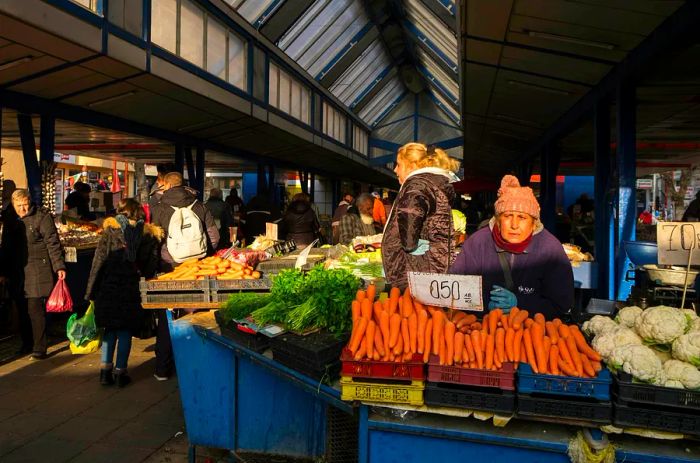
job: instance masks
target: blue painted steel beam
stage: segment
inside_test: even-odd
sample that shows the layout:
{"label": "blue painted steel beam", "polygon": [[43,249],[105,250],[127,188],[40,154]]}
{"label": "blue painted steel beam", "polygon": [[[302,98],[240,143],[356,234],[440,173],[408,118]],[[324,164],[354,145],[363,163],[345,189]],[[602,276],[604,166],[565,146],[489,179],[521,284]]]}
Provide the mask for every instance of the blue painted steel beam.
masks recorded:
{"label": "blue painted steel beam", "polygon": [[54,163],[55,132],[55,119],[52,115],[45,114],[40,117],[40,162]]}
{"label": "blue painted steel beam", "polygon": [[30,114],[17,113],[17,119],[24,162],[28,184],[28,189],[31,195],[33,204],[38,207],[42,205],[41,184],[41,176],[39,164],[36,155],[36,147],[33,129],[33,122]]}
{"label": "blue painted steel beam", "polygon": [[373,28],[373,22],[369,22],[350,39],[349,43],[339,50],[339,51],[331,60],[315,77],[316,81],[320,81],[355,45]]}
{"label": "blue painted steel beam", "polygon": [[379,156],[374,158],[370,158],[369,163],[370,166],[383,166],[390,163],[394,162],[396,159],[396,155],[394,154],[389,154],[391,155],[387,155]]}
{"label": "blue painted steel beam", "polygon": [[404,91],[389,105],[385,109],[377,118],[375,122],[371,125],[374,127],[378,124],[385,118],[386,118],[391,111],[395,108],[408,93],[408,91]]}
{"label": "blue painted steel beam", "polygon": [[613,96],[621,81],[633,81],[645,75],[644,71],[653,65],[653,60],[667,52],[687,35],[697,30],[697,25],[700,21],[700,1],[690,1],[683,4],[656,29],[648,36],[622,61],[617,65],[594,87],[550,127],[536,143],[527,150],[520,159],[526,159],[536,156],[546,144],[553,140],[559,139],[578,126],[582,121],[590,116],[597,102],[605,98]]}
{"label": "blue painted steel beam", "polygon": [[444,104],[431,92],[433,91],[429,91],[428,94],[429,96],[438,107],[452,120],[457,124],[460,122],[458,118],[454,115],[452,113],[449,109],[445,108]]}
{"label": "blue painted steel beam", "polygon": [[349,107],[353,109],[382,81],[390,72],[394,68],[393,63],[384,69],[373,81],[369,83],[365,89],[352,101]]}
{"label": "blue painted steel beam", "polygon": [[610,183],[612,169],[610,147],[610,109],[609,102],[605,100],[597,103],[594,114],[594,165],[595,169],[594,190],[595,232],[595,259],[598,264],[598,297],[610,300],[614,298],[614,277],[615,273],[614,254],[614,229],[615,223],[613,213]]}
{"label": "blue painted steel beam", "polygon": [[375,138],[370,138],[370,147],[373,147],[386,150],[393,151],[397,151],[401,145],[397,143],[386,140]]}
{"label": "blue painted steel beam", "polygon": [[432,122],[454,129],[460,130],[462,129],[458,126],[454,124],[450,124],[440,120],[427,116],[419,114],[419,118],[431,121]]}
{"label": "blue painted steel beam", "polygon": [[378,129],[393,125],[398,123],[406,121],[413,118],[413,115],[408,115],[392,121],[388,122],[384,124],[377,125],[374,130]]}
{"label": "blue painted steel beam", "polygon": [[431,145],[442,149],[448,149],[457,147],[462,146],[464,142],[464,138],[462,136],[431,143]]}
{"label": "blue painted steel beam", "polygon": [[431,39],[421,32],[417,26],[407,19],[404,19],[404,25],[406,28],[413,36],[415,38],[421,42],[431,51],[449,68],[454,75],[455,79],[457,78],[458,70],[458,65],[447,56],[438,45],[434,43]]}
{"label": "blue painted steel beam", "polygon": [[627,271],[632,265],[623,248],[623,241],[634,241],[636,233],[636,95],[636,88],[633,82],[627,81],[620,84],[617,91],[617,138],[617,152],[618,186],[617,190],[618,224],[616,250],[617,254],[616,265],[616,300],[627,300],[631,287],[631,282],[626,281]]}
{"label": "blue painted steel beam", "polygon": [[422,65],[418,65],[417,68],[424,76],[432,86],[440,92],[448,101],[458,104],[458,97],[452,94],[426,67]]}
{"label": "blue painted steel beam", "polygon": [[541,177],[540,190],[541,220],[545,228],[554,234],[556,226],[556,177],[559,165],[560,152],[556,146],[547,145],[541,154]]}
{"label": "blue painted steel beam", "polygon": [[283,2],[285,0],[274,0],[255,22],[253,24],[254,27],[259,30],[265,23],[269,18],[271,18],[274,13],[277,9]]}

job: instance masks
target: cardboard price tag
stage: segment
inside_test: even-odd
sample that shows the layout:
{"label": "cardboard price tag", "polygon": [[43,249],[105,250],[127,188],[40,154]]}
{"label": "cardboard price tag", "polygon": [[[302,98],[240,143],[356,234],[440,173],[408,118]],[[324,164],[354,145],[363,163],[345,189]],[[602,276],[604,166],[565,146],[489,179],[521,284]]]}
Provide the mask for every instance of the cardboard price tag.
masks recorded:
{"label": "cardboard price tag", "polygon": [[459,275],[428,273],[408,272],[408,281],[412,296],[423,304],[441,307],[451,307],[459,310],[484,311],[482,292],[482,277],[474,275]]}
{"label": "cardboard price tag", "polygon": [[697,251],[700,246],[700,222],[658,222],[657,228],[658,263],[661,265],[677,265],[688,266],[689,251],[692,253],[691,265],[700,265],[700,252]]}

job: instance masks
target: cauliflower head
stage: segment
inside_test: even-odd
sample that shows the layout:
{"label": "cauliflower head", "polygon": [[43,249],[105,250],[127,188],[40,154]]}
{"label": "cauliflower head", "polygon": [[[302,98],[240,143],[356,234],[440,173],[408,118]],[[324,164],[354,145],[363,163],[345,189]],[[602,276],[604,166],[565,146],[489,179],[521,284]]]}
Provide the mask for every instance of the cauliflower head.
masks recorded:
{"label": "cauliflower head", "polygon": [[694,366],[688,363],[673,359],[666,361],[663,365],[667,380],[675,380],[680,382],[687,389],[700,389],[700,371]]}
{"label": "cauliflower head", "polygon": [[700,331],[694,331],[679,337],[672,343],[672,354],[673,358],[689,363],[697,367],[700,367]]}
{"label": "cauliflower head", "polygon": [[675,339],[685,333],[687,326],[687,320],[685,314],[676,308],[665,306],[657,306],[646,310],[636,319],[634,327],[636,332],[645,342],[653,344],[670,344]]}
{"label": "cauliflower head", "polygon": [[598,335],[593,339],[592,344],[593,349],[601,355],[601,357],[607,361],[615,348],[632,344],[633,345],[641,345],[642,341],[640,337],[631,330],[629,328],[617,326],[617,328],[610,330]]}
{"label": "cauliflower head", "polygon": [[643,311],[640,307],[636,306],[629,306],[621,309],[616,316],[615,321],[622,326],[625,326],[629,328],[633,328],[636,320],[642,313]]}
{"label": "cauliflower head", "polygon": [[670,351],[663,351],[656,349],[652,348],[656,356],[660,359],[662,363],[664,363],[672,358],[672,356]]}
{"label": "cauliflower head", "polygon": [[680,309],[685,315],[689,322],[689,323],[699,318],[697,314],[694,309]]}
{"label": "cauliflower head", "polygon": [[685,389],[683,383],[677,380],[675,380],[667,379],[663,386],[669,388]]}
{"label": "cauliflower head", "polygon": [[599,315],[597,315],[593,317],[592,316],[591,320],[584,322],[582,328],[585,333],[589,335],[596,336],[611,330],[618,328],[619,326],[615,321],[608,317]]}
{"label": "cauliflower head", "polygon": [[664,370],[663,365],[651,348],[640,344],[631,344],[614,348],[610,356],[608,363],[612,368],[624,371],[640,381],[660,385],[664,385],[666,381],[666,376]]}
{"label": "cauliflower head", "polygon": [[700,332],[700,318],[697,318],[692,321],[689,326],[689,332]]}

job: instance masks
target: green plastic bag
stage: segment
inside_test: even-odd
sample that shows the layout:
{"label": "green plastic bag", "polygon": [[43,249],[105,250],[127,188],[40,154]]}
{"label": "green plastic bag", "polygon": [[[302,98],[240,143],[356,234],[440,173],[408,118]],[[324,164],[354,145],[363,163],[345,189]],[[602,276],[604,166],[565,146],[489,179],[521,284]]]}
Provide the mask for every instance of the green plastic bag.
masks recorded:
{"label": "green plastic bag", "polygon": [[92,300],[89,306],[83,317],[77,319],[77,314],[71,315],[67,322],[66,330],[68,339],[77,346],[81,346],[99,338],[99,331],[96,325],[94,315],[94,303]]}

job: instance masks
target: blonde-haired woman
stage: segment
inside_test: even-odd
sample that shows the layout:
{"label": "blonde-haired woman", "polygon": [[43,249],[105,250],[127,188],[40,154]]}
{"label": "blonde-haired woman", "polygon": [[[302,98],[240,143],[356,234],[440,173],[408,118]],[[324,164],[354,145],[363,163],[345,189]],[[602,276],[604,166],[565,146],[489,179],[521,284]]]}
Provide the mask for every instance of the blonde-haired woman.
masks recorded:
{"label": "blonde-haired woman", "polygon": [[428,149],[423,143],[408,143],[398,150],[395,170],[401,187],[385,227],[382,245],[382,255],[387,283],[404,290],[407,285],[407,273],[412,271],[444,273],[452,263],[452,226],[451,203],[456,194],[450,182],[458,180],[455,174],[459,166],[459,162],[451,158],[440,148]]}

